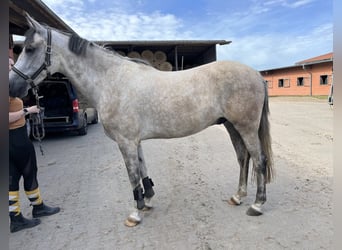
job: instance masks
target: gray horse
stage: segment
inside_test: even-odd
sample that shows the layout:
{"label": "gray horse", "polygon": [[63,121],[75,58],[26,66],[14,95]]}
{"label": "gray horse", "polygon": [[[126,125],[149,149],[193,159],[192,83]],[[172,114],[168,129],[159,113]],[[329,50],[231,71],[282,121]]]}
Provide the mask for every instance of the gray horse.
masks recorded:
{"label": "gray horse", "polygon": [[151,199],[154,195],[153,182],[148,176],[140,141],[155,138],[172,138],[188,136],[215,124],[224,124],[232,140],[240,167],[240,175],[237,193],[231,197],[229,203],[239,206],[242,197],[247,196],[247,185],[249,162],[251,157],[253,162],[253,172],[256,176],[257,190],[255,201],[247,211],[248,215],[262,215],[261,205],[266,202],[266,185],[273,177],[273,167],[270,132],[268,116],[268,102],[267,87],[259,72],[239,63],[226,61],[215,62],[187,70],[174,72],[162,72],[141,61],[123,57],[75,35],[68,34],[42,25],[27,15],[30,30],[26,34],[23,50],[9,75],[10,84],[9,95],[17,98],[25,96],[30,88],[35,88],[50,73],[60,72],[67,76],[79,91],[90,100],[99,112],[102,124],[107,135],[117,143],[124,159],[134,196],[134,210],[128,217],[125,223],[128,226],[136,226],[142,219],[144,209],[152,207]]}

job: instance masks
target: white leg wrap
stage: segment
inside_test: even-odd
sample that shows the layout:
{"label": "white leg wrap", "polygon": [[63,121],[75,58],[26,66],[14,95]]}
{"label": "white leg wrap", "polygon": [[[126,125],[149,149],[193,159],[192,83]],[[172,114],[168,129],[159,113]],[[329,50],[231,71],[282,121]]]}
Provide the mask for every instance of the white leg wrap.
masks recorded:
{"label": "white leg wrap", "polygon": [[135,210],[137,211],[132,212],[128,217],[129,220],[133,222],[137,222],[137,223],[141,222],[142,218],[142,214],[139,210]]}
{"label": "white leg wrap", "polygon": [[145,202],[145,207],[149,209],[153,207],[152,202],[152,198],[144,198]]}

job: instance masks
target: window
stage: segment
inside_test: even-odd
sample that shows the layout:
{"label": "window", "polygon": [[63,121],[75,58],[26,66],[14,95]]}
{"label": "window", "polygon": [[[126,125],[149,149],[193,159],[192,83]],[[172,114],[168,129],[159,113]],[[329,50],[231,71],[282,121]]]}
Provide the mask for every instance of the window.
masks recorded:
{"label": "window", "polygon": [[328,75],[321,75],[320,78],[320,85],[328,85]]}
{"label": "window", "polygon": [[290,79],[278,79],[278,87],[281,88],[289,88],[290,86]]}
{"label": "window", "polygon": [[284,79],[279,79],[278,82],[278,87],[282,88],[283,86],[284,88]]}
{"label": "window", "polygon": [[304,77],[298,77],[297,80],[297,86],[304,86]]}

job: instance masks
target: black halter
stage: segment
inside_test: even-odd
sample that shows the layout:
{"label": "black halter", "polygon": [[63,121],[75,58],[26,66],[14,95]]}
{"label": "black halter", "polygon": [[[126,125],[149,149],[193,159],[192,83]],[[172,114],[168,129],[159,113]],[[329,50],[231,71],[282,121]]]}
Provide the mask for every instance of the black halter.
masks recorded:
{"label": "black halter", "polygon": [[12,70],[25,80],[28,84],[29,83],[32,88],[36,88],[37,87],[34,83],[34,81],[39,74],[44,70],[47,70],[47,67],[51,65],[50,56],[51,58],[51,32],[50,28],[47,28],[47,47],[45,55],[45,60],[44,62],[36,72],[30,77],[22,72],[14,66],[12,66]]}

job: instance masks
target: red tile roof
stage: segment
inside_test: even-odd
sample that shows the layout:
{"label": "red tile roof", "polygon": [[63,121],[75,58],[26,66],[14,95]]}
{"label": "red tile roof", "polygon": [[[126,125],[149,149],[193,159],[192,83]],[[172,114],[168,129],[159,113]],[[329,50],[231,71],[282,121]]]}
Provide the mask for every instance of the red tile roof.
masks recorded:
{"label": "red tile roof", "polygon": [[315,57],[301,61],[296,63],[296,65],[307,64],[318,62],[320,61],[331,60],[333,59],[333,52],[329,53]]}

